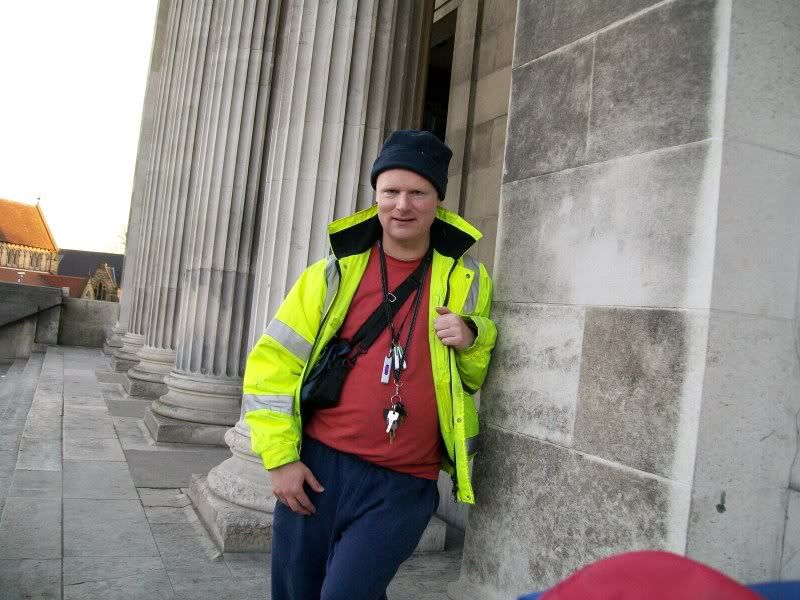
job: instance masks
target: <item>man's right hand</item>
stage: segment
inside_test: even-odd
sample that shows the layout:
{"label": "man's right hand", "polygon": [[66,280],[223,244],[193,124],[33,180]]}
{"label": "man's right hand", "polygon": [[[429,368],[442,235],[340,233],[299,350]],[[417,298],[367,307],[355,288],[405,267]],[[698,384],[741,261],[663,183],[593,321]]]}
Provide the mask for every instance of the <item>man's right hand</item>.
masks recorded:
{"label": "man's right hand", "polygon": [[312,515],[317,511],[306,494],[304,488],[304,484],[308,483],[311,489],[319,493],[325,490],[305,464],[298,460],[273,469],[269,470],[272,491],[277,500],[289,507],[294,512],[305,515]]}

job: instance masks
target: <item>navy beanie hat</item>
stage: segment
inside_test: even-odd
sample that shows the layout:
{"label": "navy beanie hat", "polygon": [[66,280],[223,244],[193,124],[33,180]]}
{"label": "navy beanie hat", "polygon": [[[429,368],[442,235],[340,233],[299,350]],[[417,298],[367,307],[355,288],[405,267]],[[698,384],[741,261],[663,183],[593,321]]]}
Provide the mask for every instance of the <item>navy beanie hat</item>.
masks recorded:
{"label": "navy beanie hat", "polygon": [[445,198],[449,162],[452,156],[451,149],[430,132],[417,130],[399,130],[394,132],[386,139],[379,155],[373,165],[371,173],[371,185],[375,190],[377,177],[381,172],[392,169],[405,169],[414,172],[430,181],[437,191],[440,200]]}

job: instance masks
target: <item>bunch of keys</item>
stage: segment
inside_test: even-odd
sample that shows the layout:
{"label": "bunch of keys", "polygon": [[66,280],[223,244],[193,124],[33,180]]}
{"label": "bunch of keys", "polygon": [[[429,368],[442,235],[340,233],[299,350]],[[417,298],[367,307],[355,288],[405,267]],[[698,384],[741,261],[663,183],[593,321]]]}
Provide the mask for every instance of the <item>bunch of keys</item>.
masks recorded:
{"label": "bunch of keys", "polygon": [[393,402],[390,409],[384,409],[384,417],[387,424],[386,432],[389,436],[390,444],[393,442],[398,425],[403,421],[407,414],[406,410],[402,402]]}

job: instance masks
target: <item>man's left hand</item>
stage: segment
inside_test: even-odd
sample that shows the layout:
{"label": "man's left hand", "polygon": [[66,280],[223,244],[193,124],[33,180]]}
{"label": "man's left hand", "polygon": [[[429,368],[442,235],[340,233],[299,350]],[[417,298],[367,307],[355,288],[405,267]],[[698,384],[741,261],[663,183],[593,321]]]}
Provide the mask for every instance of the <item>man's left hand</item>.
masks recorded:
{"label": "man's left hand", "polygon": [[440,315],[434,320],[434,328],[437,336],[444,345],[453,347],[457,350],[463,350],[469,348],[473,343],[475,339],[475,334],[458,314],[452,312],[446,307],[438,307],[434,310]]}

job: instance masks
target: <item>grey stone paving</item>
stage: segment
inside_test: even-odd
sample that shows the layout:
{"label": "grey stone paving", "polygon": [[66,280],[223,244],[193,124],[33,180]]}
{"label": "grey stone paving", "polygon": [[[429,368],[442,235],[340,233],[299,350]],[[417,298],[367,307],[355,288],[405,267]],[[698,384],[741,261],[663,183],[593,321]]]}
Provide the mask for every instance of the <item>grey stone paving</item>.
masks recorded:
{"label": "grey stone paving", "polygon": [[[221,554],[198,519],[185,490],[193,473],[205,473],[229,455],[225,449],[177,444],[155,444],[141,423],[149,401],[125,396],[116,374],[109,372],[107,359],[96,349],[51,347],[46,353],[5,366],[0,375],[0,600],[29,598],[65,600],[154,599],[182,600],[269,599],[270,557],[264,554]],[[392,600],[444,600],[448,582],[458,579],[462,542],[455,531],[448,534],[450,548],[443,553],[415,555],[403,566],[388,591]]]}

